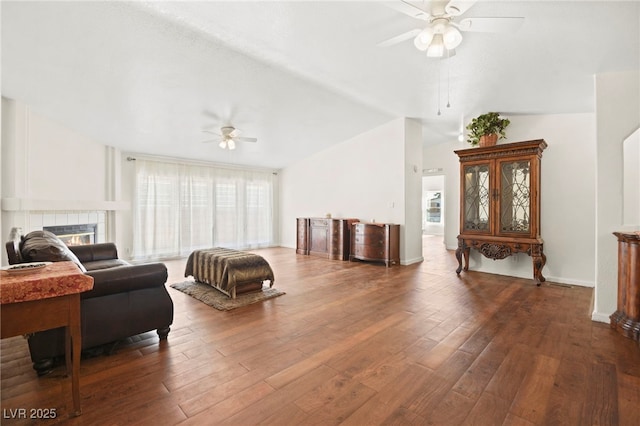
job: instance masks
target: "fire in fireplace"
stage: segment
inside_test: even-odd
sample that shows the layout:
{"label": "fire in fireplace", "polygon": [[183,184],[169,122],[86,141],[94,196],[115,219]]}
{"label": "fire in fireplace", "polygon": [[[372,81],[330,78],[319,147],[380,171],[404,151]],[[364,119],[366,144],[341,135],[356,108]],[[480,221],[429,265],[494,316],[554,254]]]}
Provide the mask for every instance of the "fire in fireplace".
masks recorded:
{"label": "fire in fireplace", "polygon": [[77,225],[45,226],[43,229],[53,233],[59,237],[63,242],[69,246],[91,244],[95,243],[96,239],[97,224],[79,224]]}

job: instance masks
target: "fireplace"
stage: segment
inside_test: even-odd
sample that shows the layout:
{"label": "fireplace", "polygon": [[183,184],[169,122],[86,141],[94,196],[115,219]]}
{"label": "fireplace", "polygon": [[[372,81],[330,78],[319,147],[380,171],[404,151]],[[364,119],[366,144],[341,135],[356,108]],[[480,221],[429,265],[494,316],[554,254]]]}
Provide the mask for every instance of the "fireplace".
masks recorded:
{"label": "fireplace", "polygon": [[43,230],[51,232],[58,236],[63,242],[69,246],[92,244],[96,242],[97,223],[92,224],[65,225],[57,226],[44,226]]}

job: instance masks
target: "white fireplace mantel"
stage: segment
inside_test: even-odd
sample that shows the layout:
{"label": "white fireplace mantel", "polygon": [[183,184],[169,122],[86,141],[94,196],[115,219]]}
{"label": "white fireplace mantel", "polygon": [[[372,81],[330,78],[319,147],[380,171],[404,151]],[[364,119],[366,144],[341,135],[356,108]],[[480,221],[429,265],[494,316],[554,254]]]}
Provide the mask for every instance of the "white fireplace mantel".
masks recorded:
{"label": "white fireplace mantel", "polygon": [[131,206],[130,202],[126,201],[111,201],[89,200],[55,200],[24,198],[2,198],[1,203],[1,207],[2,211],[24,212],[31,211],[62,211],[85,210],[92,210],[115,211],[130,210]]}

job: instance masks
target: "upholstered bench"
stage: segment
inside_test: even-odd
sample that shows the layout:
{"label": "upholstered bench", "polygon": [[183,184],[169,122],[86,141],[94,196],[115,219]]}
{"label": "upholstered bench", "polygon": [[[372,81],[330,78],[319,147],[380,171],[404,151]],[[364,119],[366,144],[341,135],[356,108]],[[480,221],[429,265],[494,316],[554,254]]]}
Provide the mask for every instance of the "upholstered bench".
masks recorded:
{"label": "upholstered bench", "polygon": [[217,247],[209,249],[195,251],[189,256],[185,269],[185,277],[193,276],[196,281],[209,284],[230,297],[235,299],[237,294],[262,290],[264,281],[268,281],[271,288],[274,282],[274,274],[268,262],[261,256],[251,253],[230,249]]}

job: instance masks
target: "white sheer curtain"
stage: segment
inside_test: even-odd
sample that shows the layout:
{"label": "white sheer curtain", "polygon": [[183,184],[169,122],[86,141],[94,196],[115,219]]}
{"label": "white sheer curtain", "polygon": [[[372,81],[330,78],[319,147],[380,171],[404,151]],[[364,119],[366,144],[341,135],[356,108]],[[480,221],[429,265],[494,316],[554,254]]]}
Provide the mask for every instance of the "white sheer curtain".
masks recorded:
{"label": "white sheer curtain", "polygon": [[134,199],[134,246],[133,258],[138,259],[157,259],[186,256],[196,249],[218,246],[240,249],[258,248],[274,245],[274,195],[275,177],[272,172],[231,169],[197,164],[163,162],[154,160],[138,159],[135,164],[136,170],[136,181]]}

